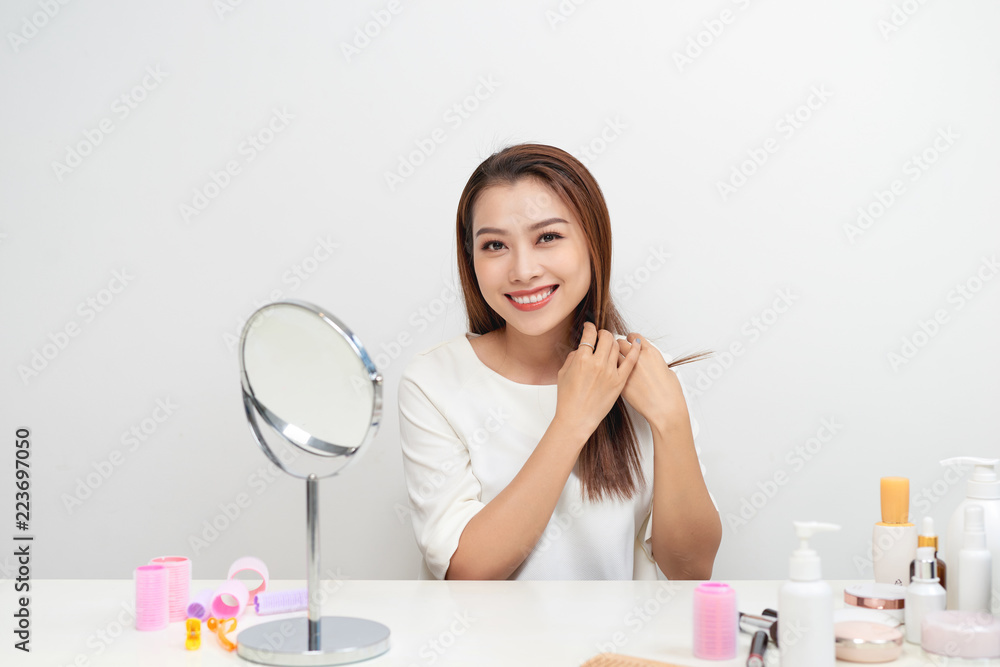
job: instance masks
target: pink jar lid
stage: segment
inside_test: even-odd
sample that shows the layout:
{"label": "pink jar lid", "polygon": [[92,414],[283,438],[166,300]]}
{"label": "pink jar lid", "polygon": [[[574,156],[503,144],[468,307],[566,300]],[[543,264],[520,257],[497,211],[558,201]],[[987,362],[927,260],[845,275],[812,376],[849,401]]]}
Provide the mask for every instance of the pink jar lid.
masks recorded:
{"label": "pink jar lid", "polygon": [[931,612],[925,615],[921,625],[921,643],[924,650],[930,653],[952,657],[976,659],[987,658],[1000,658],[1000,619],[987,612],[949,610]]}

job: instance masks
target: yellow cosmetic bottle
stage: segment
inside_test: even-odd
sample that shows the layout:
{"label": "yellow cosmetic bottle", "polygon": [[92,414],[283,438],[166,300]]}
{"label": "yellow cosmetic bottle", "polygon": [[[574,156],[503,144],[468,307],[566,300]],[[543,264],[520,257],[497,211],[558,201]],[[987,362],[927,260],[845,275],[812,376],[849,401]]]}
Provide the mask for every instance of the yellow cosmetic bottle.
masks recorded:
{"label": "yellow cosmetic bottle", "polygon": [[882,521],[875,524],[873,532],[872,547],[872,558],[875,582],[905,586],[910,583],[910,565],[916,555],[918,539],[916,526],[908,520],[909,498],[909,479],[901,477],[882,477],[881,482],[881,509]]}

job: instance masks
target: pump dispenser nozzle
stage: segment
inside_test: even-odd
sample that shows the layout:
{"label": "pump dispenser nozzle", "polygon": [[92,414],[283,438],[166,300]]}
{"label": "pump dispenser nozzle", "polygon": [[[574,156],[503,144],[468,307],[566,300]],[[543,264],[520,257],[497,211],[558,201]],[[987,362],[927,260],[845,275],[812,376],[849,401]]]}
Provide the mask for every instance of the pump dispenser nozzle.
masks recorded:
{"label": "pump dispenser nozzle", "polygon": [[973,473],[967,483],[967,496],[971,498],[994,499],[1000,498],[1000,484],[995,467],[999,463],[1000,459],[973,457],[954,457],[939,461],[942,466],[975,466]]}
{"label": "pump dispenser nozzle", "polygon": [[820,559],[816,551],[810,548],[808,541],[812,536],[819,532],[834,531],[840,530],[840,526],[835,524],[816,522],[803,522],[793,521],[797,537],[800,541],[800,547],[793,552],[790,561],[790,579],[794,581],[815,581],[821,579],[821,566]]}

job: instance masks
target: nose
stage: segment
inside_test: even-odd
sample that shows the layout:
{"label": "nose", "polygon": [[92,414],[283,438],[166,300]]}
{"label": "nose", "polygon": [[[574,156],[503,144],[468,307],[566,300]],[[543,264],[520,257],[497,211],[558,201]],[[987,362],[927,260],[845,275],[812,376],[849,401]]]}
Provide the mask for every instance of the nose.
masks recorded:
{"label": "nose", "polygon": [[542,269],[538,261],[538,256],[531,247],[525,248],[523,245],[519,244],[511,250],[511,262],[509,274],[509,278],[512,283],[529,283],[542,274]]}

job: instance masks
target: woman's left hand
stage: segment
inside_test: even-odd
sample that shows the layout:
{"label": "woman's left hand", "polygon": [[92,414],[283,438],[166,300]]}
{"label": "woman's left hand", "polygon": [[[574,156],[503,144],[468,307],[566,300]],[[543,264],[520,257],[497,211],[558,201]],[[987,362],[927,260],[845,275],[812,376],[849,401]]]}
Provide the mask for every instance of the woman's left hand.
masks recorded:
{"label": "woman's left hand", "polygon": [[[687,407],[678,377],[668,366],[661,352],[643,338],[638,359],[620,395],[655,428],[665,429],[672,420],[679,418],[687,419]],[[628,334],[627,339],[617,339],[621,355],[627,355],[635,339],[642,336],[633,332]],[[625,361],[619,357],[619,362]]]}

